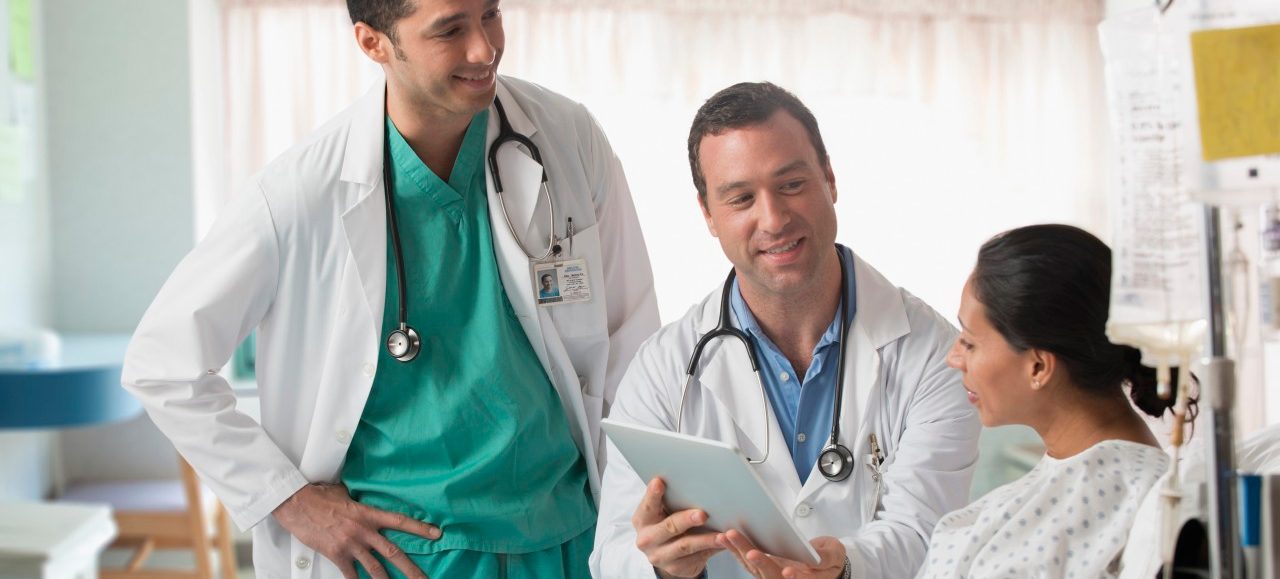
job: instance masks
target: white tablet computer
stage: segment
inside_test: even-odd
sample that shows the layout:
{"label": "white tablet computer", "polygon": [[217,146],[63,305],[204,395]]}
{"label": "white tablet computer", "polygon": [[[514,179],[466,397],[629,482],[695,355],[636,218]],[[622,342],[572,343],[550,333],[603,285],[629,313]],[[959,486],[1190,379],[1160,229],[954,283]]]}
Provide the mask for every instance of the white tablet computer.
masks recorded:
{"label": "white tablet computer", "polygon": [[760,549],[771,554],[806,563],[817,564],[819,556],[766,488],[762,480],[738,449],[723,442],[613,421],[607,418],[602,420],[602,428],[645,483],[659,476],[667,483],[664,501],[669,512],[693,508],[701,509],[709,515],[704,527],[721,532],[734,529],[744,533]]}

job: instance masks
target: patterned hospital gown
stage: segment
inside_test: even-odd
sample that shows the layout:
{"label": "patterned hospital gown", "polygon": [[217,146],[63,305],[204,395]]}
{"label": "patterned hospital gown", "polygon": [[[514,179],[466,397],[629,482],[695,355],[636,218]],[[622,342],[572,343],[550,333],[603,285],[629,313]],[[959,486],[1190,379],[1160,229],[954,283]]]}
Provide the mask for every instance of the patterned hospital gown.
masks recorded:
{"label": "patterned hospital gown", "polygon": [[1118,574],[1118,559],[1140,503],[1168,467],[1169,456],[1158,448],[1126,441],[1107,440],[1067,459],[1043,458],[1033,470],[1017,480],[996,489],[966,507],[943,516],[934,531],[925,564],[917,578],[1084,578],[1113,577]]}

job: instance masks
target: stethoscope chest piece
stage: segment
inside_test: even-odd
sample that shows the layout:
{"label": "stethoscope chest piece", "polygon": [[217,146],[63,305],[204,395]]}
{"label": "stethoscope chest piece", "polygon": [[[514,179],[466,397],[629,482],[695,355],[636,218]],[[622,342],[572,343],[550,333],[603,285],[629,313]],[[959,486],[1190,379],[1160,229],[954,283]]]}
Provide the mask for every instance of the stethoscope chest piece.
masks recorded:
{"label": "stethoscope chest piece", "polygon": [[843,445],[837,444],[828,444],[819,455],[818,466],[824,476],[829,480],[835,482],[843,481],[852,473],[854,460],[851,451]]}
{"label": "stethoscope chest piece", "polygon": [[405,326],[394,331],[389,334],[386,345],[389,353],[395,360],[402,362],[408,362],[415,358],[419,353],[421,349],[421,342],[418,333],[411,327]]}

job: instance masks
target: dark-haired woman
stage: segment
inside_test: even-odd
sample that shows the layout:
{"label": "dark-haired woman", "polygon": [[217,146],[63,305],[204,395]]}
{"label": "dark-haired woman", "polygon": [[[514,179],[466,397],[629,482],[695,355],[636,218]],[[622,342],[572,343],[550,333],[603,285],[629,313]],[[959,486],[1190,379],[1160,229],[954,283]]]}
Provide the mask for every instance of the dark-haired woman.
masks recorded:
{"label": "dark-haired woman", "polygon": [[1106,245],[1086,231],[1063,225],[1039,225],[1007,231],[982,245],[976,266],[963,291],[959,315],[962,331],[949,355],[949,364],[963,372],[963,384],[985,427],[1020,423],[1034,428],[1045,442],[1046,454],[1030,473],[943,517],[935,529],[921,577],[1106,577],[1118,574],[1119,556],[1139,505],[1168,467],[1169,459],[1126,395],[1126,388],[1141,411],[1161,417],[1170,405],[1155,396],[1155,370],[1142,366],[1136,349],[1110,343],[1104,332],[1108,315],[1111,254]]}

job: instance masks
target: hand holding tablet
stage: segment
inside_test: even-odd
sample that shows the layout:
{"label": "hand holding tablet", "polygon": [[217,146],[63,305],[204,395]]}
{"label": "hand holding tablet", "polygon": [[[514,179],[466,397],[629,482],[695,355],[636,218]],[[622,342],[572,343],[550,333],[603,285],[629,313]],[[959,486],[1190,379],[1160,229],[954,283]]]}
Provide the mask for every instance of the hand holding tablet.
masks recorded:
{"label": "hand holding tablet", "polygon": [[[725,546],[715,544],[716,534],[733,530],[765,552],[807,565],[817,565],[821,558],[783,511],[739,450],[725,443],[604,419],[601,424],[608,436],[643,480],[651,482],[633,521],[638,528],[638,544],[655,547],[650,555],[651,561],[675,562],[669,552],[658,548],[665,540],[681,537],[671,544],[701,558],[699,570],[706,560]],[[665,532],[645,532],[654,522],[666,524]],[[672,514],[668,517],[653,509],[663,506]]]}

